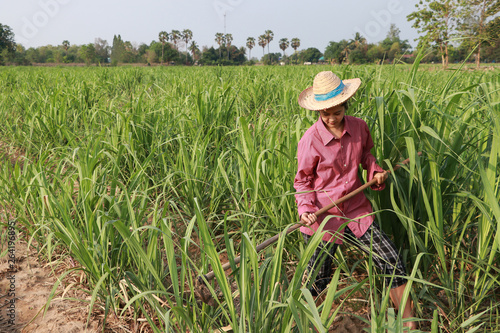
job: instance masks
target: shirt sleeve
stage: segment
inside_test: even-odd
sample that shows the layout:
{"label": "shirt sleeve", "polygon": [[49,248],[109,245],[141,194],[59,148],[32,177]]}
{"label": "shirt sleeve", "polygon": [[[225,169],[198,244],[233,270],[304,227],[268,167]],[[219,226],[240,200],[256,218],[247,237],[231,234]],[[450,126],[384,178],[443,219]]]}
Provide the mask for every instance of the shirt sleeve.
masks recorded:
{"label": "shirt sleeve", "polygon": [[314,184],[314,177],[316,170],[316,166],[318,162],[318,157],[314,156],[312,147],[309,147],[303,140],[299,141],[297,154],[298,162],[298,170],[294,180],[294,187],[297,192],[305,192],[303,193],[296,193],[295,195],[299,216],[306,212],[316,212],[318,209],[315,203],[316,199],[316,194],[313,190]]}
{"label": "shirt sleeve", "polygon": [[[371,150],[374,146],[371,135],[368,128],[368,125],[363,120],[363,127],[362,131],[365,141],[363,146],[363,150],[361,163],[363,168],[367,170],[368,181],[372,180],[375,173],[380,172],[385,172],[376,162],[375,157],[371,154]],[[385,183],[383,184],[370,186],[374,190],[383,190],[385,187]]]}

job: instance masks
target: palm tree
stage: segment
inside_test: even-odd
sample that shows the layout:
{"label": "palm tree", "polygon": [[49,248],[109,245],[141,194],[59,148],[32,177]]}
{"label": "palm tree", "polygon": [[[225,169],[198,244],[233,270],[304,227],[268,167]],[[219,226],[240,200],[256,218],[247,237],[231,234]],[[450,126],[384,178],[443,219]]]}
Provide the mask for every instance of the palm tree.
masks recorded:
{"label": "palm tree", "polygon": [[68,49],[70,45],[70,42],[68,40],[64,40],[62,43],[62,45],[66,52],[67,52]]}
{"label": "palm tree", "polygon": [[198,51],[199,53],[199,49],[198,46],[195,41],[192,41],[189,47],[190,52],[191,51],[193,58],[193,60],[196,60],[195,56]]}
{"label": "palm tree", "polygon": [[294,53],[296,53],[298,47],[299,49],[300,45],[300,39],[298,38],[292,38],[291,41],[291,46],[294,50]]}
{"label": "palm tree", "polygon": [[287,38],[281,38],[279,42],[279,46],[281,50],[282,48],[283,54],[284,57],[285,55],[285,51],[289,46],[289,42]]}
{"label": "palm tree", "polygon": [[300,39],[298,38],[292,38],[291,41],[291,47],[294,49],[295,53],[300,46]]}
{"label": "palm tree", "polygon": [[221,56],[221,45],[224,44],[225,35],[222,33],[216,33],[215,36],[215,40],[216,42],[219,46],[219,59]]}
{"label": "palm tree", "polygon": [[358,32],[357,31],[353,40],[355,47],[366,44],[366,38],[365,38]]}
{"label": "palm tree", "polygon": [[177,44],[178,40],[181,39],[181,35],[180,31],[176,30],[172,30],[170,34],[170,38],[174,44],[176,50],[178,51]]}
{"label": "palm tree", "polygon": [[265,51],[265,47],[267,44],[267,40],[265,36],[266,35],[261,35],[258,37],[258,41],[259,47],[260,45],[263,49],[263,55],[266,53],[264,53]]}
{"label": "palm tree", "polygon": [[342,40],[340,41],[341,55],[344,57],[342,58],[348,65],[349,61],[348,57],[354,45],[354,41],[352,40],[346,41],[348,40]]}
{"label": "palm tree", "polygon": [[[68,51],[70,44],[71,43],[67,40],[64,40],[62,43],[62,45],[65,51],[66,57],[68,56]],[[64,62],[64,59],[63,60]]]}
{"label": "palm tree", "polygon": [[228,53],[228,59],[229,61],[229,56],[231,44],[233,40],[232,34],[229,34],[229,33],[225,35],[225,40]]}
{"label": "palm tree", "polygon": [[251,37],[249,37],[248,36],[246,45],[249,50],[249,60],[251,60],[251,50],[255,45],[255,38]]}
{"label": "palm tree", "polygon": [[159,40],[162,44],[162,50],[161,65],[163,65],[164,53],[164,46],[167,41],[168,41],[169,35],[167,32],[163,31],[162,30],[159,34]]}
{"label": "palm tree", "polygon": [[265,38],[267,42],[268,50],[268,54],[269,52],[269,45],[272,40],[273,40],[274,34],[271,30],[266,30],[264,34]]}
{"label": "palm tree", "polygon": [[186,66],[187,64],[187,58],[188,44],[191,39],[192,39],[193,35],[192,31],[188,29],[184,29],[182,32],[182,39],[184,40],[186,47]]}

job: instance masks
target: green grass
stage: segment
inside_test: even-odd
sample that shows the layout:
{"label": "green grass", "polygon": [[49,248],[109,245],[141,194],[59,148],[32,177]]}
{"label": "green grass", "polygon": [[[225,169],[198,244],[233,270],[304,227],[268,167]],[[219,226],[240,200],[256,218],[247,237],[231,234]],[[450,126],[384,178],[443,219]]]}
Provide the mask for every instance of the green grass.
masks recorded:
{"label": "green grass", "polygon": [[[316,119],[316,114],[298,108],[297,97],[319,70],[332,70],[342,78],[361,77],[363,84],[347,112],[368,122],[375,144],[373,153],[384,168],[410,156],[410,164],[396,172],[383,192],[367,192],[382,226],[402,249],[412,281],[407,295],[413,299],[423,328],[435,332],[490,332],[500,329],[498,315],[500,218],[499,162],[500,148],[500,71],[434,71],[422,66],[327,66],[204,68],[0,68],[0,111],[3,121],[0,127],[1,142],[24,151],[24,159],[14,164],[4,155],[0,177],[1,204],[14,212],[20,231],[38,247],[42,256],[49,258],[62,254],[74,258],[87,278],[91,305],[121,315],[147,319],[152,331],[207,332],[229,325],[237,332],[273,331],[280,332],[308,332],[312,326],[325,332],[353,295],[366,295],[371,310],[371,332],[399,332],[402,322],[392,308],[381,279],[368,258],[360,261],[338,254],[339,263],[325,302],[317,308],[307,288],[303,273],[319,236],[306,247],[297,233],[281,238],[278,243],[258,255],[254,246],[297,222],[293,183],[296,170],[296,146],[303,133]],[[192,291],[197,290],[196,277],[215,268],[217,278],[207,286],[215,298],[212,306],[202,303]],[[232,262],[241,253],[242,263],[227,277],[221,269],[221,256]],[[354,269],[370,272],[367,278],[357,282],[351,275]],[[330,315],[332,304],[337,310]]]}

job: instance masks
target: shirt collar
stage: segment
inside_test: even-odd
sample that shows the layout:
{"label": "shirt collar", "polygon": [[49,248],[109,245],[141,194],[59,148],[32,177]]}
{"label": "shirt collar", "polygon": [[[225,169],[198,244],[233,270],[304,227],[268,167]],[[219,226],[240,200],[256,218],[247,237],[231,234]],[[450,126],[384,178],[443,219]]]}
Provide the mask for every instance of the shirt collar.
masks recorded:
{"label": "shirt collar", "polygon": [[[330,141],[335,139],[335,137],[328,130],[322,120],[320,116],[318,120],[316,123],[316,127],[323,143],[326,146]],[[349,116],[344,116],[344,129],[342,135],[343,137],[346,133],[350,135],[350,128],[349,124],[350,124]]]}

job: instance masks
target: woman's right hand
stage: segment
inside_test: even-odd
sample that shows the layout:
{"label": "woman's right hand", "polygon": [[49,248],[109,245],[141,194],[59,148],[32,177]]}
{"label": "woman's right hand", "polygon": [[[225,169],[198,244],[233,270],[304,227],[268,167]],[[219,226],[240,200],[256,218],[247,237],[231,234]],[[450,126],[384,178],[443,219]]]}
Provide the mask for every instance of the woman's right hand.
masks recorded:
{"label": "woman's right hand", "polygon": [[308,226],[315,223],[317,221],[317,217],[314,213],[306,212],[302,214],[300,218],[301,222],[307,226]]}

